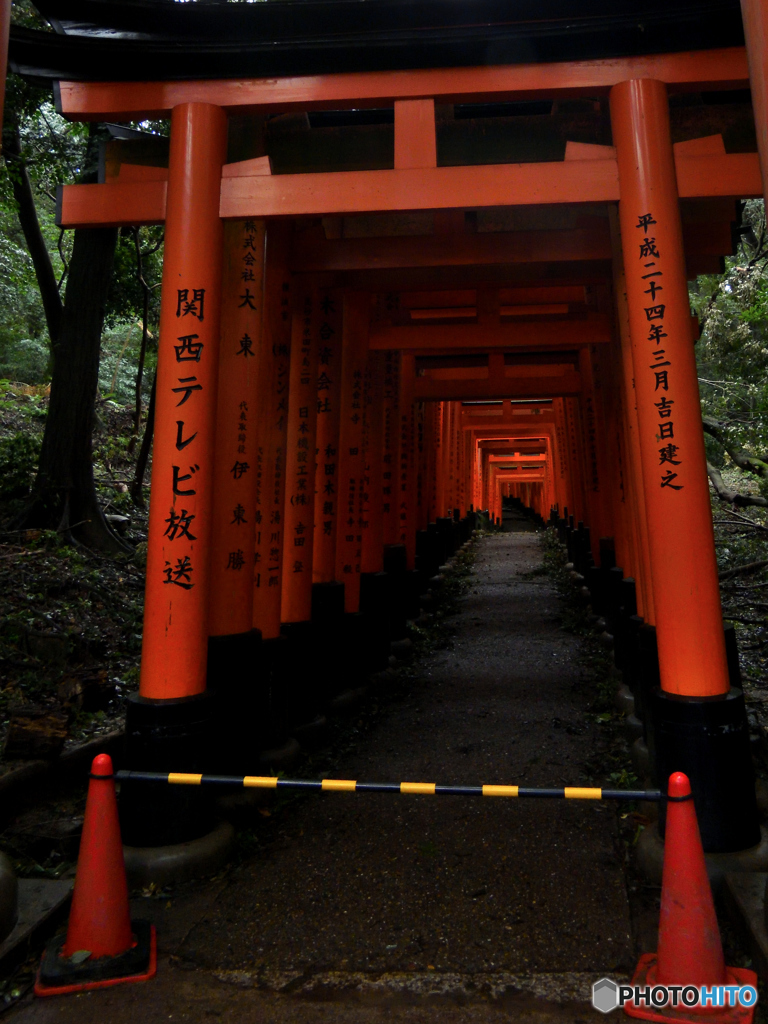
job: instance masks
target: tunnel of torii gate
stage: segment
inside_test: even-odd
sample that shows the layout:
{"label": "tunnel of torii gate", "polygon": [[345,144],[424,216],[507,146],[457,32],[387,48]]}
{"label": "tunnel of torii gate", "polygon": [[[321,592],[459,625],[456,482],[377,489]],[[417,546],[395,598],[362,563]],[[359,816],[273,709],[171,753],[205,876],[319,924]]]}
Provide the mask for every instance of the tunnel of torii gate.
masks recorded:
{"label": "tunnel of torii gate", "polygon": [[[760,842],[744,711],[731,635],[723,630],[707,480],[687,280],[717,270],[733,248],[739,201],[762,195],[768,162],[768,7],[754,0],[733,0],[682,5],[676,31],[673,2],[643,5],[644,24],[584,20],[580,34],[555,17],[496,23],[489,12],[478,28],[415,36],[423,4],[389,51],[377,36],[398,13],[383,1],[381,23],[365,29],[352,17],[346,49],[297,47],[277,5],[170,5],[156,31],[137,38],[129,4],[67,0],[56,5],[56,36],[11,32],[11,68],[55,80],[59,111],[71,120],[111,122],[170,117],[170,140],[118,129],[105,149],[100,183],[64,186],[57,211],[61,227],[166,224],[141,680],[127,716],[129,768],[180,771],[258,769],[259,759],[315,728],[329,706],[383,664],[441,564],[474,529],[483,510],[498,521],[505,496],[557,530],[615,637],[617,662],[635,692],[657,781],[680,769],[691,775],[706,849],[744,850]],[[132,846],[155,846],[200,835],[209,827],[203,808],[123,789],[123,835]],[[155,53],[154,80],[136,81],[147,37]],[[330,1],[313,5],[318,27],[338,8]],[[485,44],[496,32],[498,60],[489,66]],[[194,19],[196,37],[180,35],[184,17]],[[516,47],[539,24],[549,33]]]}

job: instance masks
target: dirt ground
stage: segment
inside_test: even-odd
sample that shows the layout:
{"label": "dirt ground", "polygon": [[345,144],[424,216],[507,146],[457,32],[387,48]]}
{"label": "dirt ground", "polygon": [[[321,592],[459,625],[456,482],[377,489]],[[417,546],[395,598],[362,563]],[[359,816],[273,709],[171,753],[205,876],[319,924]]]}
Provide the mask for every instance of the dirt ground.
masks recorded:
{"label": "dirt ground", "polygon": [[[152,918],[158,929],[160,964],[156,980],[72,997],[28,1002],[9,1015],[20,1024],[197,1021],[219,1017],[238,1022],[446,1022],[514,1020],[583,1022],[595,1014],[587,1004],[591,982],[605,974],[616,977],[631,971],[634,958],[617,807],[594,803],[389,795],[315,794],[254,809],[262,827],[238,866],[221,877],[183,893],[135,901],[135,915]],[[460,784],[500,783],[548,786],[583,785],[602,743],[599,724],[579,683],[578,640],[560,627],[558,596],[548,576],[535,573],[543,555],[536,535],[521,529],[481,540],[470,588],[460,602],[452,645],[419,664],[408,696],[392,703],[334,764],[329,777],[374,781],[424,781]]]}

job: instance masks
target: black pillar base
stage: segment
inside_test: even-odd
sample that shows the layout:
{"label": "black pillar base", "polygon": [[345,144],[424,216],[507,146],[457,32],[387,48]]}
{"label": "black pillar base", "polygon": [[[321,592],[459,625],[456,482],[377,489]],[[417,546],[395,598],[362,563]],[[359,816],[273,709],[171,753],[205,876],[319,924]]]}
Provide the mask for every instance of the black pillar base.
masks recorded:
{"label": "black pillar base", "polygon": [[[626,674],[631,672],[631,668],[634,663],[634,653],[635,635],[632,622],[633,617],[637,618],[636,581],[631,577],[625,577],[619,582],[616,599],[617,608],[613,624],[614,648],[614,662],[617,668]],[[632,690],[632,684],[630,678],[624,679]]]}
{"label": "black pillar base", "polygon": [[454,524],[452,519],[447,517],[438,517],[435,523],[441,542],[441,547],[438,553],[440,554],[442,559],[440,564],[443,564],[453,554],[455,549],[454,540]]}
{"label": "black pillar base", "polygon": [[340,630],[340,640],[343,670],[337,681],[334,692],[334,697],[346,690],[359,688],[363,684],[365,676],[371,667],[367,639],[367,625],[365,617],[361,612],[344,613]]}
{"label": "black pillar base", "polygon": [[[733,689],[724,697],[698,698],[670,694],[656,689],[650,697],[653,723],[651,752],[659,785],[664,791],[671,773],[682,770],[690,779],[704,851],[710,853],[739,851],[755,846],[761,841],[755,794],[755,784],[744,698],[741,690]],[[659,828],[662,835],[665,823],[665,805],[662,801],[660,808]]]}
{"label": "black pillar base", "polygon": [[270,745],[268,708],[270,681],[263,665],[261,635],[257,629],[245,633],[210,637],[208,648],[208,689],[216,698],[217,721],[216,734],[216,770],[220,773],[245,773],[257,760],[259,751]]}
{"label": "black pillar base", "polygon": [[389,623],[389,635],[391,640],[403,639],[406,634],[407,608],[409,593],[408,589],[407,558],[405,545],[399,544],[385,545],[384,552],[384,568],[389,578],[390,591],[387,609],[387,615]]}
{"label": "black pillar base", "polygon": [[[262,640],[261,649],[261,665],[267,684],[267,727],[263,750],[272,750],[280,747],[287,741],[290,735],[289,707],[290,695],[285,686],[286,668],[288,657],[288,640],[282,636]],[[248,774],[253,774],[253,770],[249,770]]]}
{"label": "black pillar base", "polygon": [[286,692],[286,707],[288,723],[291,729],[312,722],[319,714],[327,684],[328,659],[315,649],[315,631],[310,621],[281,624],[281,632],[287,641],[282,684]]}
{"label": "black pillar base", "polygon": [[312,584],[312,596],[311,615],[313,630],[313,645],[318,652],[322,652],[315,667],[315,678],[321,706],[325,705],[348,686],[347,677],[350,669],[348,651],[343,639],[345,611],[345,584],[335,581]]}
{"label": "black pillar base", "polygon": [[428,580],[437,574],[439,566],[445,561],[440,557],[442,550],[442,544],[435,524],[430,524],[426,530],[416,532],[416,566],[423,575],[424,579]]}
{"label": "black pillar base", "polygon": [[[131,770],[170,772],[200,772],[216,770],[213,736],[216,718],[216,702],[213,693],[205,692],[195,696],[173,700],[151,700],[135,694],[129,696],[126,708],[126,767]],[[194,787],[171,786],[161,783],[128,783],[121,783],[119,807],[123,842],[128,846],[146,847],[172,845],[197,839],[211,831],[216,823],[209,791]]]}
{"label": "black pillar base", "polygon": [[366,645],[366,662],[373,671],[380,671],[386,669],[388,664],[390,635],[389,631],[390,580],[386,572],[362,573],[361,579],[360,612],[363,620],[362,629]]}

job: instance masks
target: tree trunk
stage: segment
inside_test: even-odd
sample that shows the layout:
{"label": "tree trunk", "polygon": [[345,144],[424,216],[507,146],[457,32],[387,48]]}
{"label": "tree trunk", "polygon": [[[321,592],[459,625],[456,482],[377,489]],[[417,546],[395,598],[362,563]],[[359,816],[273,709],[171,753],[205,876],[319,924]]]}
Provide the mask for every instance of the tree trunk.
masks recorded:
{"label": "tree trunk", "polygon": [[55,344],[60,328],[63,307],[51,259],[41,231],[36,209],[33,192],[26,165],[22,156],[18,125],[14,123],[7,126],[3,139],[4,155],[8,169],[20,224],[33,264],[44,310],[51,346]]}
{"label": "tree trunk", "polygon": [[130,550],[108,527],[98,502],[94,484],[92,458],[92,435],[105,301],[110,284],[117,237],[117,229],[77,229],[75,236],[59,337],[53,346],[53,370],[49,407],[37,476],[33,489],[32,504],[24,518],[25,525],[56,528],[87,546],[113,553]]}
{"label": "tree trunk", "polygon": [[143,438],[136,464],[135,476],[130,489],[130,493],[133,501],[139,507],[144,508],[146,504],[144,499],[143,488],[145,474],[153,439],[155,412],[157,375],[155,370],[151,391],[148,411]]}
{"label": "tree trunk", "polygon": [[[33,190],[22,155],[17,124],[4,132],[5,157],[9,166],[19,219],[33,262],[45,312],[51,344],[52,364],[51,393],[38,471],[28,508],[17,518],[17,527],[55,528],[74,541],[111,554],[132,550],[110,530],[99,505],[94,484],[92,458],[92,435],[105,302],[110,285],[117,238],[117,229],[76,229],[65,300],[62,304],[49,254],[39,224]],[[91,125],[83,180],[96,180],[99,133]]]}

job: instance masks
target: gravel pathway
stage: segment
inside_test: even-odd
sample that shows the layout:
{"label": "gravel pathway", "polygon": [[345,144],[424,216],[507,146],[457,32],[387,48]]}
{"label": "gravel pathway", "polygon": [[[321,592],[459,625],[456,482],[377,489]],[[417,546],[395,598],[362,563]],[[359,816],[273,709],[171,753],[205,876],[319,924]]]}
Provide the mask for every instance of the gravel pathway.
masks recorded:
{"label": "gravel pathway", "polygon": [[[203,1020],[222,1015],[239,1022],[412,1021],[560,1020],[585,1024],[589,986],[601,974],[625,973],[633,964],[626,890],[618,850],[616,808],[590,802],[528,801],[392,795],[314,794],[294,803],[274,830],[274,838],[222,881],[183,899],[141,902],[153,905],[164,959],[158,981],[68,1001],[39,1002],[17,1013],[25,1022],[121,1020]],[[499,783],[551,786],[583,782],[583,765],[596,752],[599,728],[585,711],[585,696],[578,688],[577,640],[559,628],[559,600],[547,577],[530,573],[542,562],[538,539],[532,532],[506,532],[480,541],[470,591],[461,599],[454,642],[422,663],[410,696],[391,705],[333,772],[334,777],[374,781],[433,781],[458,784]]]}

